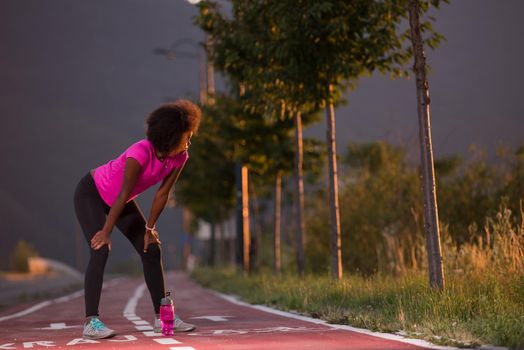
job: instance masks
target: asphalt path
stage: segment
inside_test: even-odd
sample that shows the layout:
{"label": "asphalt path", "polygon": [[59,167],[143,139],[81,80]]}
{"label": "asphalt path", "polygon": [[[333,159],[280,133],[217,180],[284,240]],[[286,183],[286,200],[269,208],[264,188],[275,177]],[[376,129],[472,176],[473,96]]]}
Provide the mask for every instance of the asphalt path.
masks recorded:
{"label": "asphalt path", "polygon": [[171,272],[166,274],[166,284],[174,297],[176,313],[187,322],[193,323],[198,327],[193,332],[180,333],[167,337],[152,332],[153,312],[151,300],[142,278],[119,278],[105,282],[100,307],[100,316],[107,326],[117,331],[117,336],[111,339],[95,340],[82,340],[82,329],[84,309],[83,291],[79,291],[66,296],[33,304],[9,308],[0,313],[0,350],[31,349],[156,349],[175,350],[292,349],[361,350],[384,349],[445,349],[424,342],[407,340],[397,336],[379,335],[345,326],[329,325],[322,321],[278,311],[261,306],[254,307],[200,287],[183,273]]}

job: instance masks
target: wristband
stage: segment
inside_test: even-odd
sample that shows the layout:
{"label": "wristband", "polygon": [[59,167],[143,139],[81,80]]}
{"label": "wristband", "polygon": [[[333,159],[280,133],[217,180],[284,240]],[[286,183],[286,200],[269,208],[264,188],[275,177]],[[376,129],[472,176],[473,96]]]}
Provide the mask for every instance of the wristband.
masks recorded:
{"label": "wristband", "polygon": [[145,226],[146,230],[151,231],[155,231],[156,229],[156,225],[152,225],[154,226],[151,228],[146,225],[148,224],[145,224]]}

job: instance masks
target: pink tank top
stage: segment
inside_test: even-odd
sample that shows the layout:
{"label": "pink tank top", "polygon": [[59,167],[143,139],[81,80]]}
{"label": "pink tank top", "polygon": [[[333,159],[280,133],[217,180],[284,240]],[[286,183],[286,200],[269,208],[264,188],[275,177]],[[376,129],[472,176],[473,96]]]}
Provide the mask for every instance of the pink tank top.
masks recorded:
{"label": "pink tank top", "polygon": [[180,153],[173,157],[168,157],[162,162],[156,157],[153,146],[146,138],[132,145],[122,154],[117,158],[95,169],[94,176],[94,180],[97,188],[103,200],[111,207],[121,190],[126,159],[130,157],[136,159],[141,166],[141,169],[136,183],[127,202],[131,201],[141,193],[164,179],[173,169],[182,167],[188,159],[188,155],[187,151]]}

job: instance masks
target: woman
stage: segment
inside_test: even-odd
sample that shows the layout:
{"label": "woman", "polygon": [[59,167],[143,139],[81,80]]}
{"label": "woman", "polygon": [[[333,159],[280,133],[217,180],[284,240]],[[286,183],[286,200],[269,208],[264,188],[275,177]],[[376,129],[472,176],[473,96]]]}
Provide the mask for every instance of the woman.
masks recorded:
{"label": "woman", "polygon": [[[147,128],[146,139],[136,142],[117,158],[91,171],[81,179],[76,189],[74,197],[75,212],[90,248],[90,259],[85,275],[85,301],[86,319],[82,337],[90,339],[99,339],[111,337],[116,334],[114,330],[108,328],[99,318],[99,304],[102,287],[104,269],[111,246],[110,235],[115,225],[127,237],[141,258],[146,284],[150,293],[155,315],[155,333],[161,330],[159,317],[160,303],[165,294],[162,261],[159,236],[155,224],[166,204],[170,193],[188,157],[188,149],[191,138],[198,128],[201,116],[201,110],[189,100],[177,100],[176,102],[162,105],[150,114],[146,121]],[[149,217],[145,219],[134,199],[141,193],[161,181],[161,184],[156,193],[151,207]],[[175,331],[192,331],[196,326],[183,322],[176,314],[174,326]]]}

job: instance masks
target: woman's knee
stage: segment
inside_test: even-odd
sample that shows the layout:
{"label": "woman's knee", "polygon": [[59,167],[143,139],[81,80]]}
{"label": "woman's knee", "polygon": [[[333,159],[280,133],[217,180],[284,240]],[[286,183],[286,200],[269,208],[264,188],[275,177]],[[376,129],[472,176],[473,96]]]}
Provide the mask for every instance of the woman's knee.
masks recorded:
{"label": "woman's knee", "polygon": [[159,262],[161,259],[161,249],[159,245],[159,244],[154,243],[156,244],[150,244],[147,249],[147,252],[143,252],[141,255],[143,261]]}
{"label": "woman's knee", "polygon": [[105,263],[107,261],[109,253],[109,249],[107,245],[103,246],[97,250],[90,248],[90,258],[92,261],[101,262]]}

